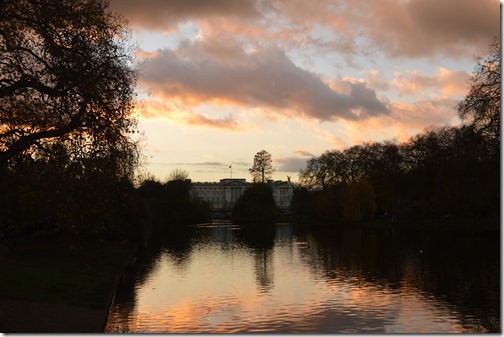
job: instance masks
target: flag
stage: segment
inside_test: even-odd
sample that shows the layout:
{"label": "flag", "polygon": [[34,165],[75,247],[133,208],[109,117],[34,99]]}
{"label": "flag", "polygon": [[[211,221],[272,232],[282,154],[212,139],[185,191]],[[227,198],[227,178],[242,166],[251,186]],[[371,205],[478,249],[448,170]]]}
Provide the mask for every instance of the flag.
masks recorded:
{"label": "flag", "polygon": [[228,167],[231,168],[233,166],[231,165]]}

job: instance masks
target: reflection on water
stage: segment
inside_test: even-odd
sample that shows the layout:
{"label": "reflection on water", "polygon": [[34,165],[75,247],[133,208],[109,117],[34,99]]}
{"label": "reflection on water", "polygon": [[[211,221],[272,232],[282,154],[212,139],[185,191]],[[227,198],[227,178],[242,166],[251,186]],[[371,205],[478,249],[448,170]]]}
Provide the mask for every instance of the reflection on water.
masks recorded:
{"label": "reflection on water", "polygon": [[323,333],[359,332],[402,333],[500,332],[500,251],[499,238],[448,234],[412,234],[384,231],[338,230],[331,229],[303,230],[287,224],[279,224],[268,229],[256,230],[221,224],[208,224],[172,236],[157,248],[143,251],[136,266],[126,272],[117,290],[105,332],[202,332],[207,333],[230,332],[259,332],[282,333],[286,332]]}

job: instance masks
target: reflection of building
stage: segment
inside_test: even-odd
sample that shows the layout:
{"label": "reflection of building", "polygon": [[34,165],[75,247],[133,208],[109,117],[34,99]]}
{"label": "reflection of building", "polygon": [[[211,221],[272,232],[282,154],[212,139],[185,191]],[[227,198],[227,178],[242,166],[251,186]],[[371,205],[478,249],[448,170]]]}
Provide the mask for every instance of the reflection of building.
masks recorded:
{"label": "reflection of building", "polygon": [[[192,195],[210,203],[214,210],[230,210],[239,198],[250,184],[246,182],[246,179],[222,179],[217,183],[202,183],[196,182],[191,184],[191,193]],[[289,182],[268,180],[268,184],[272,188],[273,196],[277,206],[281,209],[290,209],[293,193],[293,187]]]}

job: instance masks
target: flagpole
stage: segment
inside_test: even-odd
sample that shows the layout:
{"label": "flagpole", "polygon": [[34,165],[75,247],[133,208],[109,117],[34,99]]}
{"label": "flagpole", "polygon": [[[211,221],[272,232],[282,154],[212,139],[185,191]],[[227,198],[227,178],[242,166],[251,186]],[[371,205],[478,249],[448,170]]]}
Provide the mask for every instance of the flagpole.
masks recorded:
{"label": "flagpole", "polygon": [[232,165],[229,166],[231,174],[231,180],[232,178]]}

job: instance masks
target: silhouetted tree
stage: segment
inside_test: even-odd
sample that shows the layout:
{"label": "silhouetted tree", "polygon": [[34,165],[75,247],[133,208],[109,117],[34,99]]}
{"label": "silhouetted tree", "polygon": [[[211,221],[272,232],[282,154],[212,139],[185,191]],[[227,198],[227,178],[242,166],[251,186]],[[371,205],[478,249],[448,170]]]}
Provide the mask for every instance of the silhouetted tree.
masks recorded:
{"label": "silhouetted tree", "polygon": [[489,52],[486,56],[477,58],[477,64],[473,75],[470,81],[470,89],[465,99],[458,104],[458,111],[460,117],[486,136],[495,144],[500,144],[500,122],[501,118],[500,105],[501,76],[500,57],[500,42],[499,37],[495,37],[493,41],[490,45]]}
{"label": "silhouetted tree", "polygon": [[277,210],[272,191],[268,185],[264,183],[256,183],[248,187],[235,204],[232,211],[232,222],[240,224],[265,224],[274,223]]}
{"label": "silhouetted tree", "polygon": [[138,190],[138,194],[139,200],[147,202],[152,212],[152,229],[155,231],[166,233],[166,230],[176,228],[182,225],[192,224],[209,220],[211,215],[211,209],[209,204],[197,198],[190,197],[190,180],[172,180],[163,184],[154,179],[144,180]]}
{"label": "silhouetted tree", "polygon": [[301,170],[299,175],[301,184],[311,189],[320,189],[324,190],[341,180],[343,175],[344,165],[342,164],[343,158],[343,154],[339,151],[327,151],[318,157],[313,157],[307,161],[307,166],[305,170]]}
{"label": "silhouetted tree", "polygon": [[[56,2],[49,0],[30,0],[22,1],[0,0],[0,183],[2,191],[0,198],[0,226],[13,224],[21,229],[33,227],[33,223],[59,223],[62,229],[75,233],[88,233],[102,236],[122,233],[130,215],[127,210],[133,191],[132,181],[139,159],[137,144],[131,137],[137,125],[133,113],[136,77],[132,55],[127,44],[128,32],[125,28],[125,21],[108,10],[108,2],[100,0],[65,0]],[[6,212],[7,204],[13,208]]]}
{"label": "silhouetted tree", "polygon": [[253,181],[257,183],[259,182],[264,183],[268,179],[270,179],[272,175],[275,170],[272,165],[271,154],[264,150],[262,150],[254,155],[254,159],[253,166],[249,170],[253,177]]}
{"label": "silhouetted tree", "polygon": [[171,172],[170,173],[168,177],[168,181],[172,181],[181,180],[183,181],[189,178],[189,174],[186,170],[180,169],[177,168]]}
{"label": "silhouetted tree", "polygon": [[30,0],[23,1],[7,0],[0,2],[0,167],[5,165],[14,157],[24,153],[34,156],[57,156],[55,146],[68,148],[69,160],[76,161],[82,158],[107,158],[121,174],[130,174],[137,161],[136,143],[132,142],[129,135],[136,128],[136,121],[133,117],[133,103],[136,74],[132,67],[132,58],[125,41],[128,34],[124,27],[124,21],[107,9],[108,2],[100,0],[85,1],[81,0],[74,1]]}

